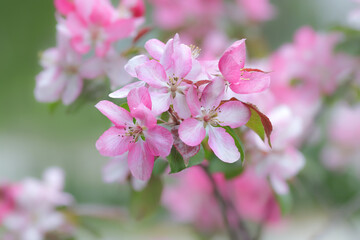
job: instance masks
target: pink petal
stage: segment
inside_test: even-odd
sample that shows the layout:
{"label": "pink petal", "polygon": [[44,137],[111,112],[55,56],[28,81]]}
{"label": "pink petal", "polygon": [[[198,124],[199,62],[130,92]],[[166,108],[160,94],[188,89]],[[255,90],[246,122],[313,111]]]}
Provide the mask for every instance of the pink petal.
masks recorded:
{"label": "pink petal", "polygon": [[149,150],[146,145],[142,140],[139,140],[139,141],[132,145],[129,150],[128,158],[128,162],[129,168],[131,172],[134,177],[144,181],[150,179],[153,168],[154,162],[154,157]]}
{"label": "pink petal", "polygon": [[154,60],[151,60],[136,68],[137,77],[141,80],[147,83],[151,86],[157,88],[167,87],[166,83],[168,81],[166,73],[162,65],[158,62]]}
{"label": "pink petal", "polygon": [[149,149],[154,156],[160,156],[165,158],[165,157],[169,155],[173,144],[173,138],[171,133],[165,128],[160,126],[156,126],[152,128],[145,132],[145,138],[148,145]]}
{"label": "pink petal", "polygon": [[80,68],[80,75],[84,78],[89,79],[93,79],[98,77],[103,74],[104,67],[102,59],[96,58],[93,58],[86,60]]}
{"label": "pink petal", "polygon": [[149,59],[147,56],[143,55],[139,55],[130,59],[126,65],[124,67],[127,72],[128,73],[133,77],[137,77],[136,68],[150,60]]}
{"label": "pink petal", "polygon": [[152,102],[152,111],[153,111],[155,115],[159,115],[164,112],[165,112],[169,109],[171,101],[171,94],[165,89],[149,88],[151,98]]}
{"label": "pink petal", "polygon": [[100,154],[104,156],[108,156],[113,157],[121,155],[127,151],[128,151],[130,141],[133,140],[131,136],[126,136],[125,133],[125,129],[116,127],[110,127],[108,130],[103,133],[97,141],[96,143],[96,147]]}
{"label": "pink petal", "polygon": [[200,144],[205,137],[206,133],[206,131],[203,125],[203,122],[197,120],[192,118],[190,118],[185,120],[180,124],[179,131],[179,136],[182,141],[186,144],[190,146],[196,146]]}
{"label": "pink petal", "polygon": [[246,52],[245,39],[244,39],[237,41],[230,46],[224,53],[220,59],[218,64],[220,71],[226,80],[230,82],[238,81],[240,78],[240,74],[241,74],[240,70],[244,68],[245,64],[246,56]]}
{"label": "pink petal", "polygon": [[191,115],[190,110],[187,103],[185,94],[177,93],[174,99],[173,100],[173,106],[175,111],[179,116],[180,118],[185,119],[190,117]]}
{"label": "pink petal", "polygon": [[128,176],[129,172],[127,160],[128,159],[128,155],[129,154],[125,153],[121,155],[116,157],[111,158],[111,159],[105,166],[102,170],[103,179],[105,183],[121,182],[119,183],[125,182]]}
{"label": "pink petal", "polygon": [[55,0],[54,3],[56,8],[61,14],[66,15],[75,10],[75,6],[73,2],[68,0]]}
{"label": "pink petal", "polygon": [[65,105],[68,105],[75,101],[77,98],[81,93],[83,85],[83,80],[78,76],[73,76],[66,80],[67,82],[64,90],[62,94],[62,100]]}
{"label": "pink petal", "polygon": [[95,49],[96,56],[102,58],[107,54],[110,49],[111,45],[111,43],[108,39],[107,41],[102,41],[97,43]]}
{"label": "pink petal", "polygon": [[124,127],[129,124],[131,124],[133,119],[128,111],[107,100],[103,100],[96,104],[95,107],[112,122],[115,126]]}
{"label": "pink petal", "polygon": [[239,80],[230,84],[230,88],[235,92],[240,94],[244,94],[255,93],[261,92],[269,88],[270,84],[270,75],[265,73],[259,72],[242,72],[242,74]]}
{"label": "pink petal", "polygon": [[249,121],[251,114],[251,113],[248,107],[247,107],[239,101],[232,101],[225,103],[222,105],[217,109],[218,115],[218,120],[220,121],[220,125],[223,126],[229,126],[232,128],[236,128],[241,126],[245,124]]}
{"label": "pink petal", "polygon": [[226,130],[220,127],[215,127],[209,126],[209,139],[208,143],[210,147],[218,158],[223,161],[228,163],[232,163],[236,161],[240,158],[240,154],[235,144],[234,140],[226,131]]}
{"label": "pink petal", "polygon": [[201,105],[206,108],[210,109],[218,107],[224,95],[225,88],[224,81],[220,78],[215,78],[211,83],[206,86],[202,94],[201,99]]}
{"label": "pink petal", "polygon": [[35,97],[37,101],[42,102],[54,102],[58,100],[59,100],[61,94],[65,86],[66,80],[65,76],[61,75],[57,77],[56,70],[57,69],[51,68],[40,73],[36,78],[36,86],[34,92]]}
{"label": "pink petal", "polygon": [[171,68],[173,73],[178,77],[181,78],[185,77],[191,70],[192,68],[192,54],[191,49],[187,45],[183,44],[180,43],[180,39],[178,34],[176,34],[174,38],[173,54],[172,59],[173,57],[173,64]]}
{"label": "pink petal", "polygon": [[148,128],[150,128],[154,127],[157,123],[157,121],[155,117],[153,112],[149,109],[143,105],[141,105],[131,111],[131,115],[135,118],[136,118],[140,125],[145,126]]}
{"label": "pink petal", "polygon": [[166,43],[165,47],[164,52],[161,57],[160,61],[159,61],[161,65],[162,65],[165,70],[168,70],[173,64],[173,58],[172,58],[174,50],[173,45],[173,39],[171,39]]}
{"label": "pink petal", "polygon": [[199,115],[200,115],[201,111],[201,103],[200,103],[196,88],[193,86],[191,86],[186,94],[186,101],[192,116],[195,117]]}
{"label": "pink petal", "polygon": [[141,88],[136,88],[131,90],[128,95],[127,100],[129,107],[129,108],[131,112],[133,111],[141,105],[145,106],[146,107],[151,110],[152,106],[152,104],[149,92],[147,88],[145,87],[139,87]]}
{"label": "pink petal", "polygon": [[130,18],[126,19],[120,19],[113,23],[108,27],[107,26],[106,32],[108,36],[110,41],[114,41],[125,38],[130,36],[135,29],[135,23],[134,19]]}
{"label": "pink petal", "polygon": [[152,57],[157,60],[161,60],[160,59],[164,52],[165,46],[166,45],[162,42],[156,39],[149,39],[145,44],[145,48]]}
{"label": "pink petal", "polygon": [[140,81],[133,83],[129,84],[118,90],[110,94],[109,93],[109,97],[114,98],[126,98],[131,90],[136,88],[145,86],[146,83],[141,81]]}

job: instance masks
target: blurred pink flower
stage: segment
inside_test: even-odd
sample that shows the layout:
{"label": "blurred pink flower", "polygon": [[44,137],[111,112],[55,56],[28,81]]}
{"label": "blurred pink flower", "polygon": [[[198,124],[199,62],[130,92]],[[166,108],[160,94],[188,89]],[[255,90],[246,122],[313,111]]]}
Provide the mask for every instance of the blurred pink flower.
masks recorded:
{"label": "blurred pink flower", "polygon": [[2,223],[7,233],[16,239],[27,240],[39,240],[44,239],[46,233],[47,233],[57,230],[66,224],[65,216],[60,212],[56,210],[57,207],[70,205],[73,201],[72,196],[63,192],[64,175],[61,169],[57,168],[49,168],[44,174],[42,181],[30,178],[16,184],[16,193],[14,197],[14,208],[7,214],[5,216]]}
{"label": "blurred pink flower", "polygon": [[[152,102],[148,90],[144,87],[131,90],[128,96],[128,103],[130,112],[108,101],[101,101],[95,106],[107,117],[108,117],[115,126],[109,128],[96,142],[96,147],[101,155],[115,157],[128,152],[128,163],[131,173],[137,178],[144,181],[149,179],[152,172],[154,161],[154,156],[159,156],[166,157],[170,152],[173,143],[173,139],[171,133],[163,127],[157,125],[156,119],[151,110]],[[135,117],[136,122],[132,122]]]}
{"label": "blurred pink flower", "polygon": [[266,21],[272,19],[275,13],[275,9],[274,8],[271,4],[269,0],[237,0],[237,3],[240,9],[245,15],[246,19],[256,22],[261,22]]}
{"label": "blurred pink flower", "polygon": [[[213,231],[222,227],[222,218],[218,204],[214,196],[214,190],[207,176],[201,167],[195,166],[175,175],[176,183],[167,185],[164,190],[162,201],[165,206],[171,213],[176,220],[183,222],[188,222],[205,231]],[[258,176],[252,169],[246,169],[240,176],[230,180],[225,180],[221,174],[212,174],[221,193],[227,201],[232,201],[237,211],[244,219],[249,220],[268,223],[280,220],[281,214],[272,192],[265,178]],[[231,214],[237,214],[231,211]]]}
{"label": "blurred pink flower", "polygon": [[41,64],[44,69],[36,78],[35,96],[38,102],[54,102],[60,100],[66,105],[68,105],[75,101],[81,93],[83,86],[83,79],[92,79],[100,76],[103,72],[103,66],[101,60],[96,57],[85,60],[69,46],[68,41],[65,36],[59,33],[58,40],[58,47],[46,50],[41,57]]}
{"label": "blurred pink flower", "polygon": [[333,109],[328,128],[328,137],[330,142],[323,150],[322,155],[322,159],[324,163],[329,169],[336,170],[352,169],[358,175],[360,172],[360,166],[359,162],[360,152],[359,146],[360,136],[360,105],[350,106],[344,103],[340,103]]}
{"label": "blurred pink flower", "polygon": [[105,56],[113,42],[130,36],[135,31],[136,23],[135,18],[128,18],[120,17],[119,13],[111,4],[110,0],[78,0],[75,2],[76,6],[76,11],[70,13],[67,16],[65,25],[71,40],[71,46],[79,53],[84,54],[90,51],[94,47],[96,55],[100,57]]}

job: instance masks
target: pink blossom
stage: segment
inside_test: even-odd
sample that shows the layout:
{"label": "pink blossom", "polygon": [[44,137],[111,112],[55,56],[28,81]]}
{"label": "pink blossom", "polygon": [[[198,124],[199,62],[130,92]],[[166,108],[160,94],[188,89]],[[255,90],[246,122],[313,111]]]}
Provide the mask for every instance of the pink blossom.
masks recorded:
{"label": "pink blossom", "polygon": [[269,0],[237,0],[237,3],[240,9],[245,15],[248,20],[256,22],[261,22],[269,20],[273,17],[275,13],[275,9],[274,8],[271,4]]}
{"label": "pink blossom", "polygon": [[225,87],[222,80],[216,77],[213,82],[206,86],[203,92],[200,100],[199,101],[197,90],[193,87],[190,88],[187,94],[186,99],[190,109],[192,117],[186,119],[180,124],[179,131],[179,135],[181,140],[188,145],[193,146],[199,145],[205,137],[207,129],[209,134],[209,146],[222,161],[229,162],[235,162],[241,157],[233,139],[225,130],[218,126],[229,126],[232,128],[236,128],[245,124],[250,118],[250,110],[243,104],[239,101],[230,101],[220,105],[223,96]]}
{"label": "pink blossom", "polygon": [[270,76],[260,70],[256,69],[249,69],[245,68],[246,54],[245,38],[232,44],[224,53],[220,59],[218,66],[220,71],[224,78],[226,84],[229,85],[230,89],[236,93],[242,94],[255,93],[263,91],[269,87],[270,83]]}
{"label": "pink blossom", "polygon": [[127,13],[123,14],[119,14],[121,15],[124,15],[129,17],[133,17],[137,18],[142,17],[145,15],[146,8],[145,4],[143,0],[121,0],[118,8],[119,9],[121,13],[124,11]]}
{"label": "pink blossom", "polygon": [[150,2],[154,7],[154,17],[156,24],[162,28],[167,29],[174,29],[183,26],[188,23],[196,20],[195,23],[199,21],[203,23],[208,23],[213,21],[221,12],[223,3],[222,4],[222,0],[195,0],[191,1],[175,0],[151,0]]}
{"label": "pink blossom", "polygon": [[360,165],[358,160],[360,155],[359,143],[360,137],[360,105],[350,106],[345,103],[339,103],[333,110],[330,117],[327,136],[330,140],[327,146],[323,149],[322,156],[322,160],[327,168],[334,170],[339,170],[352,169],[356,174],[360,173]]}
{"label": "pink blossom", "polygon": [[66,25],[71,41],[71,46],[79,53],[84,54],[90,51],[94,46],[96,55],[100,57],[105,56],[113,42],[130,36],[135,31],[135,19],[131,18],[121,18],[115,8],[111,4],[109,0],[78,0],[76,3],[76,11],[69,14],[66,20]]}
{"label": "pink blossom", "polygon": [[[113,157],[112,157],[108,163],[107,163],[103,169],[103,178],[104,182],[109,183],[126,183],[128,178],[129,178],[130,172],[127,161],[128,157],[128,153],[125,153],[119,156]],[[147,184],[147,181],[143,181],[139,179],[135,178],[131,178],[131,184],[133,188],[134,189],[138,191],[142,190]]]}
{"label": "pink blossom", "polygon": [[190,116],[190,111],[186,103],[185,93],[190,86],[188,82],[196,81],[202,78],[208,79],[209,77],[205,72],[203,65],[195,58],[197,57],[190,47],[180,42],[179,34],[176,34],[174,38],[170,40],[165,44],[156,39],[152,39],[146,42],[145,47],[149,53],[153,60],[149,60],[147,56],[143,55],[135,56],[125,65],[125,69],[131,76],[139,78],[144,83],[135,83],[127,86],[111,94],[110,97],[119,98],[125,97],[132,88],[145,85],[145,83],[149,85],[149,90],[152,101],[152,110],[157,115],[168,110],[172,104],[176,113],[182,118],[186,118]]}
{"label": "pink blossom", "polygon": [[233,192],[232,191],[235,205],[238,211],[243,218],[258,222],[263,222],[267,223],[276,222],[280,220],[281,216],[280,210],[278,206],[274,196],[268,183],[266,179],[256,174],[255,170],[248,168],[245,172],[238,177],[233,180],[229,183]]}
{"label": "pink blossom", "polygon": [[57,207],[62,206],[67,206],[73,202],[72,196],[63,192],[63,173],[61,169],[57,168],[50,168],[44,174],[42,181],[30,178],[25,180],[18,184],[14,201],[15,202],[14,207],[10,213],[6,214],[3,220],[3,225],[7,233],[17,239],[26,240],[43,239],[47,233],[57,230],[66,224],[66,220],[64,215],[56,210]]}
{"label": "pink blossom", "polygon": [[[148,180],[152,172],[154,161],[154,156],[166,157],[170,152],[173,143],[173,139],[170,132],[163,127],[157,125],[156,119],[151,111],[152,102],[148,90],[144,87],[131,90],[128,96],[128,103],[130,112],[108,101],[101,101],[96,106],[104,115],[110,119],[114,126],[109,128],[96,142],[96,147],[101,155],[115,157],[128,152],[128,165],[131,172],[135,177],[141,180]],[[134,124],[133,119],[136,120]]]}
{"label": "pink blossom", "polygon": [[81,93],[83,86],[83,79],[92,79],[101,75],[103,71],[101,59],[93,58],[83,60],[82,56],[72,50],[68,43],[66,38],[60,34],[57,47],[46,50],[42,55],[41,60],[41,64],[44,69],[36,78],[35,96],[38,102],[54,102],[60,100],[66,105],[68,105],[75,101]]}
{"label": "pink blossom", "polygon": [[75,11],[75,5],[74,0],[54,0],[55,8],[56,6],[57,11],[64,15],[66,15],[74,11]]}
{"label": "pink blossom", "polygon": [[350,64],[343,55],[334,53],[334,48],[339,40],[339,36],[335,34],[325,34],[317,33],[309,27],[302,27],[295,34],[293,43],[284,45],[271,57],[271,68],[273,71],[271,75],[273,81],[271,87],[273,92],[282,102],[292,104],[300,99],[302,103],[307,103],[313,106],[322,94],[330,94],[335,91],[340,81],[348,74],[351,69],[352,64]]}
{"label": "pink blossom", "polygon": [[248,142],[255,144],[248,148],[248,149],[251,154],[251,162],[258,174],[264,177],[268,177],[273,188],[278,194],[287,194],[289,191],[287,181],[293,178],[305,166],[305,159],[301,152],[296,147],[300,142],[304,129],[302,119],[294,114],[288,106],[281,105],[272,109],[268,115],[273,125],[273,131],[271,136],[272,148],[271,148],[266,144],[253,132],[249,132],[247,138]]}
{"label": "pink blossom", "polygon": [[[176,220],[181,222],[192,223],[197,227],[204,231],[213,231],[222,227],[222,218],[218,203],[215,198],[213,187],[207,175],[201,167],[195,166],[174,175],[176,180],[175,184],[170,184],[165,187],[162,199],[163,204],[171,213]],[[259,222],[271,223],[279,221],[281,217],[280,210],[277,204],[270,187],[265,178],[258,175],[251,169],[247,169],[239,176],[234,179],[226,181],[222,174],[214,174],[213,176],[219,190],[226,200],[233,203],[238,214],[244,219]]]}

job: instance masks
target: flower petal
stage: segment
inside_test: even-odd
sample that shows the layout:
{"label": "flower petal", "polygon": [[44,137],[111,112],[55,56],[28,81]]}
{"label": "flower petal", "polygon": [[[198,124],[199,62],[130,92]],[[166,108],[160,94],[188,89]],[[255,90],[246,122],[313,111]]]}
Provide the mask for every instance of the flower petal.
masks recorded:
{"label": "flower petal", "polygon": [[157,39],[149,39],[145,44],[145,48],[152,57],[157,60],[161,60],[160,59],[164,52],[165,46],[165,44]]}
{"label": "flower petal", "polygon": [[142,81],[138,81],[127,85],[116,91],[110,94],[109,93],[109,97],[114,98],[126,98],[131,90],[136,88],[145,86],[146,83]]}
{"label": "flower petal", "polygon": [[206,131],[204,127],[202,122],[192,118],[190,118],[185,120],[180,124],[179,131],[179,136],[182,141],[186,144],[190,146],[196,146],[200,144],[205,137],[206,133]]}
{"label": "flower petal", "polygon": [[173,100],[173,105],[174,109],[177,113],[181,119],[182,118],[185,119],[190,117],[191,115],[190,110],[187,103],[185,95],[178,92]]}
{"label": "flower petal", "polygon": [[80,68],[80,76],[81,76],[87,79],[93,79],[98,77],[103,74],[104,70],[104,65],[102,59],[98,58],[92,58],[84,62]]}
{"label": "flower petal", "polygon": [[83,85],[83,80],[78,76],[73,76],[66,80],[67,82],[64,90],[62,94],[62,100],[64,104],[64,105],[68,105],[75,101],[76,99],[81,93]]}
{"label": "flower petal", "polygon": [[232,128],[236,128],[241,126],[245,124],[249,121],[251,114],[251,113],[248,107],[243,104],[239,101],[229,101],[220,106],[217,110],[218,114],[218,120],[220,120],[220,125],[223,126],[229,126]]}
{"label": "flower petal", "polygon": [[137,77],[136,68],[141,65],[149,61],[149,58],[147,56],[143,55],[139,55],[130,59],[126,65],[125,64],[124,68],[127,72],[128,73],[133,77]]}
{"label": "flower petal", "polygon": [[228,163],[232,163],[240,159],[240,154],[235,144],[234,140],[226,131],[226,130],[220,127],[214,127],[210,126],[209,129],[209,139],[208,143],[210,147],[218,158],[223,161]]}
{"label": "flower petal", "polygon": [[121,19],[119,19],[115,22],[109,25],[106,29],[107,36],[108,36],[110,41],[114,41],[125,38],[130,36],[135,29],[135,23],[134,19],[130,18],[127,19],[123,18]]}
{"label": "flower petal", "polygon": [[128,163],[127,164],[128,155],[129,154],[125,153],[121,155],[116,157],[111,158],[111,159],[105,166],[102,170],[102,173],[104,182],[108,183],[119,182],[125,182],[128,176],[129,172]]}
{"label": "flower petal", "polygon": [[152,102],[152,111],[153,111],[155,115],[159,115],[164,112],[165,112],[169,109],[171,101],[171,94],[165,89],[151,88],[150,86],[149,90]]}
{"label": "flower petal", "polygon": [[220,59],[218,64],[220,71],[226,80],[230,82],[238,81],[240,78],[241,73],[240,70],[244,68],[245,64],[246,56],[246,52],[245,39],[244,39],[237,41],[230,46],[224,53]]}
{"label": "flower petal", "polygon": [[165,157],[169,155],[173,144],[173,138],[171,133],[166,128],[159,126],[155,126],[145,132],[145,136],[149,149],[154,156],[160,156],[165,158]]}
{"label": "flower petal", "polygon": [[192,116],[195,117],[199,115],[200,115],[201,111],[201,103],[200,103],[196,88],[193,86],[191,86],[186,94],[186,101]]}
{"label": "flower petal", "polygon": [[129,112],[126,110],[109,101],[105,100],[103,100],[96,104],[95,107],[112,122],[115,126],[124,127],[128,124],[130,123],[131,124],[133,119]]}
{"label": "flower petal", "polygon": [[128,95],[127,100],[129,108],[131,112],[135,110],[137,108],[142,105],[146,107],[151,110],[152,106],[152,103],[148,89],[145,87],[139,87],[141,88],[136,88],[131,90]]}
{"label": "flower petal", "polygon": [[266,73],[258,72],[242,72],[242,76],[241,74],[240,80],[232,82],[232,84],[230,84],[230,88],[235,92],[241,94],[257,93],[266,90],[270,85],[270,75]]}
{"label": "flower petal", "polygon": [[131,172],[134,177],[144,181],[150,179],[153,168],[154,162],[154,157],[149,150],[146,145],[142,140],[139,140],[139,141],[131,145],[128,156],[128,165]]}
{"label": "flower petal", "polygon": [[121,155],[127,151],[129,147],[128,146],[133,137],[129,136],[125,136],[125,129],[116,127],[110,127],[108,130],[103,133],[97,141],[96,143],[96,147],[100,154],[104,156],[108,156],[113,157]]}
{"label": "flower petal", "polygon": [[151,86],[156,88],[160,88],[168,86],[166,84],[168,80],[167,77],[166,73],[163,67],[160,63],[155,60],[151,60],[141,65],[136,68],[137,77],[141,80],[147,83]]}
{"label": "flower petal", "polygon": [[215,78],[211,83],[206,86],[201,97],[201,105],[206,108],[210,109],[218,107],[224,95],[225,87],[224,81],[220,78]]}

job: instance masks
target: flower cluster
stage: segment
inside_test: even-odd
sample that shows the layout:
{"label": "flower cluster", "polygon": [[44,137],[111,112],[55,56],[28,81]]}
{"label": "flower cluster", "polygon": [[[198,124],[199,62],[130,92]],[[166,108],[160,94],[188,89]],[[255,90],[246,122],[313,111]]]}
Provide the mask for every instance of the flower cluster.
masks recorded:
{"label": "flower cluster", "polygon": [[116,48],[116,44],[119,40],[135,36],[137,27],[143,22],[144,8],[144,4],[141,0],[137,1],[122,0],[116,9],[109,0],[55,0],[55,4],[57,11],[57,46],[47,50],[41,54],[41,65],[44,69],[37,77],[36,81],[35,94],[36,99],[40,102],[55,102],[60,100],[66,105],[73,103],[79,96],[83,89],[84,79],[93,80],[100,77],[106,76],[110,78],[112,87],[119,87],[129,82],[130,78],[121,78],[122,72],[121,68],[126,62],[125,58],[120,54]]}
{"label": "flower cluster", "polygon": [[0,188],[1,193],[0,200],[0,222],[5,231],[4,235],[5,239],[14,240],[39,240],[46,239],[54,234],[57,234],[65,236],[71,234],[72,226],[67,220],[64,214],[57,210],[57,208],[70,205],[74,202],[72,196],[63,191],[64,174],[60,168],[49,168],[44,174],[42,181],[37,179],[29,178],[17,183],[2,184]]}
{"label": "flower cluster", "polygon": [[[240,159],[240,152],[232,136],[227,132],[226,128],[235,129],[246,124],[252,115],[249,105],[235,98],[227,99],[228,91],[236,95],[260,92],[268,88],[270,81],[270,75],[258,69],[245,68],[246,53],[245,40],[241,40],[236,42],[226,50],[220,59],[215,61],[202,61],[197,59],[200,52],[198,48],[182,44],[177,33],[174,38],[169,40],[166,44],[156,39],[152,39],[145,43],[145,47],[151,57],[144,55],[135,56],[126,64],[125,69],[130,75],[140,80],[130,84],[110,94],[114,98],[122,98],[127,97],[127,104],[130,112],[108,101],[102,101],[95,106],[115,124],[101,136],[95,145],[100,153],[105,156],[116,157],[128,152],[127,158],[130,171],[137,178],[141,180],[148,180],[151,175],[155,158],[160,157],[164,158],[168,156],[173,146],[185,159],[195,155],[204,139],[207,145],[219,159],[225,162],[232,163]],[[185,149],[193,150],[192,146],[196,149],[192,155],[188,156]]]}

